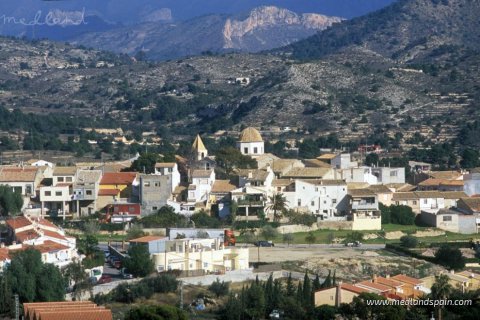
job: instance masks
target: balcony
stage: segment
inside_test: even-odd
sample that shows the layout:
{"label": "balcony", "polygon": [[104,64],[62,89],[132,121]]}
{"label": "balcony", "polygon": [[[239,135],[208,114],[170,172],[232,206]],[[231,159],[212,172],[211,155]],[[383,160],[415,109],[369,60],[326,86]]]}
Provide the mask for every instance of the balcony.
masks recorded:
{"label": "balcony", "polygon": [[237,201],[237,202],[239,206],[244,206],[259,207],[263,207],[264,205],[264,201],[262,200],[253,200],[245,199],[241,199]]}

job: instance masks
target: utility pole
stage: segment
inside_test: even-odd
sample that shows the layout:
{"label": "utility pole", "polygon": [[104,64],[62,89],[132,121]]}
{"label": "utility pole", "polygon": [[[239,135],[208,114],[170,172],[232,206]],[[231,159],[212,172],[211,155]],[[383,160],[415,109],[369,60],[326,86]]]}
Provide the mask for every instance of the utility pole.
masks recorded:
{"label": "utility pole", "polygon": [[19,312],[19,298],[18,294],[16,294],[14,295],[15,303],[15,320],[19,320],[20,313]]}

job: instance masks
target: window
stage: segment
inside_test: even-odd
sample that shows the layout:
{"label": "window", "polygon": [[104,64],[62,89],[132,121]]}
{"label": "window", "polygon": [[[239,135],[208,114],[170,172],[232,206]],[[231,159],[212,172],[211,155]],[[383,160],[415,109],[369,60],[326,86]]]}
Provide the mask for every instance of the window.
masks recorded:
{"label": "window", "polygon": [[318,192],[319,188],[318,190],[318,187],[315,187],[315,192]]}
{"label": "window", "polygon": [[57,196],[62,196],[62,191],[56,191],[55,194]]}
{"label": "window", "polygon": [[160,183],[159,182],[155,182],[154,185],[156,187],[160,187]]}
{"label": "window", "polygon": [[208,263],[206,262],[203,263],[204,268],[207,268],[208,267]]}
{"label": "window", "polygon": [[277,191],[281,192],[279,191],[281,191],[281,187],[277,187]]}
{"label": "window", "polygon": [[66,177],[66,181],[68,182],[72,182],[73,181],[73,177]]}
{"label": "window", "polygon": [[144,185],[146,187],[150,187],[150,182],[145,182]]}
{"label": "window", "polygon": [[448,221],[452,221],[452,216],[443,216],[443,220],[444,222]]}
{"label": "window", "polygon": [[173,169],[174,168],[168,168],[168,172],[171,173],[172,173]]}
{"label": "window", "polygon": [[426,199],[424,199],[424,204],[428,204],[428,200]]}
{"label": "window", "polygon": [[400,204],[399,201],[397,201],[394,203],[398,206]]}
{"label": "window", "polygon": [[301,199],[298,199],[298,206],[301,206]]}
{"label": "window", "polygon": [[315,201],[311,201],[311,206],[314,206],[315,205]]}
{"label": "window", "polygon": [[59,182],[64,182],[64,177],[58,177],[57,180]]}
{"label": "window", "polygon": [[258,148],[256,147],[254,147],[254,154],[257,154],[258,152]]}
{"label": "window", "polygon": [[396,177],[398,173],[396,172],[398,171],[391,171],[390,174],[391,177]]}
{"label": "window", "polygon": [[153,208],[152,206],[152,210],[156,211],[157,209],[158,211],[158,207],[154,206]]}
{"label": "window", "polygon": [[93,193],[92,190],[86,190],[86,195],[90,195],[90,197]]}
{"label": "window", "polygon": [[332,199],[332,204],[336,204],[337,203],[337,199]]}
{"label": "window", "polygon": [[248,154],[248,149],[246,146],[244,149],[244,154]]}
{"label": "window", "polygon": [[31,194],[32,192],[32,186],[31,185],[27,185],[26,188],[26,194]]}
{"label": "window", "polygon": [[45,196],[51,196],[51,191],[45,191]]}
{"label": "window", "polygon": [[417,205],[417,201],[414,200],[413,203],[413,205]]}
{"label": "window", "polygon": [[159,272],[163,272],[164,270],[164,266],[162,265],[158,265],[157,269],[158,271]]}

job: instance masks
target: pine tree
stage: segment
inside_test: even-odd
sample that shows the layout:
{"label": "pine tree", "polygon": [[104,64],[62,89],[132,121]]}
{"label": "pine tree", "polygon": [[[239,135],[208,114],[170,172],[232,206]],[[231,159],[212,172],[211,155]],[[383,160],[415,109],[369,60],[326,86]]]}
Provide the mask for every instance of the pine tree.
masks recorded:
{"label": "pine tree", "polygon": [[276,307],[273,305],[274,297],[273,277],[271,273],[265,285],[264,289],[265,293],[265,296],[266,312],[269,313]]}
{"label": "pine tree", "polygon": [[303,286],[301,280],[298,284],[296,295],[296,299],[299,304],[304,304],[302,303],[303,301]]}
{"label": "pine tree", "polygon": [[328,275],[325,279],[325,280],[322,285],[322,288],[330,288],[332,286],[331,279],[331,271],[330,269]]}
{"label": "pine tree", "polygon": [[295,288],[293,282],[292,276],[290,272],[289,275],[287,279],[286,288],[286,295],[290,297],[293,297],[295,293]]}
{"label": "pine tree", "polygon": [[334,271],[332,283],[333,286],[336,286],[336,268]]}
{"label": "pine tree", "polygon": [[317,291],[322,288],[322,286],[320,282],[319,275],[317,274],[313,282],[313,288],[314,292]]}
{"label": "pine tree", "polygon": [[303,303],[302,305],[306,308],[310,307],[312,304],[312,295],[311,282],[308,276],[307,272],[306,272],[304,277],[303,288]]}

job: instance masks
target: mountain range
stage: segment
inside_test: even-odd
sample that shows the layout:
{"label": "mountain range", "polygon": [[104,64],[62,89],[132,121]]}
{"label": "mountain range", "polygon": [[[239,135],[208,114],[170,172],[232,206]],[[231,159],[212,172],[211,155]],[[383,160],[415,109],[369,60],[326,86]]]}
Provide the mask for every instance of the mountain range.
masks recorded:
{"label": "mountain range", "polygon": [[[422,141],[438,142],[455,140],[480,113],[478,102],[480,98],[480,55],[478,46],[480,2],[471,0],[400,0],[385,8],[365,16],[339,22],[306,39],[266,53],[249,54],[245,53],[217,54],[211,53],[163,62],[133,62],[128,57],[44,41],[30,42],[8,39],[0,40],[0,102],[12,108],[38,113],[62,112],[101,119],[106,123],[120,123],[135,130],[167,130],[176,135],[185,135],[200,131],[213,132],[248,125],[265,128],[288,126],[299,129],[304,135],[308,132],[314,136],[336,133],[345,141],[368,139],[369,143],[383,143],[389,141],[406,144],[410,148]],[[211,26],[223,31],[218,33],[215,45],[223,48],[225,44],[225,23],[229,18],[231,26],[238,24],[244,28],[250,16],[213,15],[208,26],[200,16],[196,28],[200,34]],[[297,13],[296,20],[300,24],[311,20]],[[235,78],[249,78],[244,85],[236,84]],[[228,35],[238,34],[232,26]]]}

